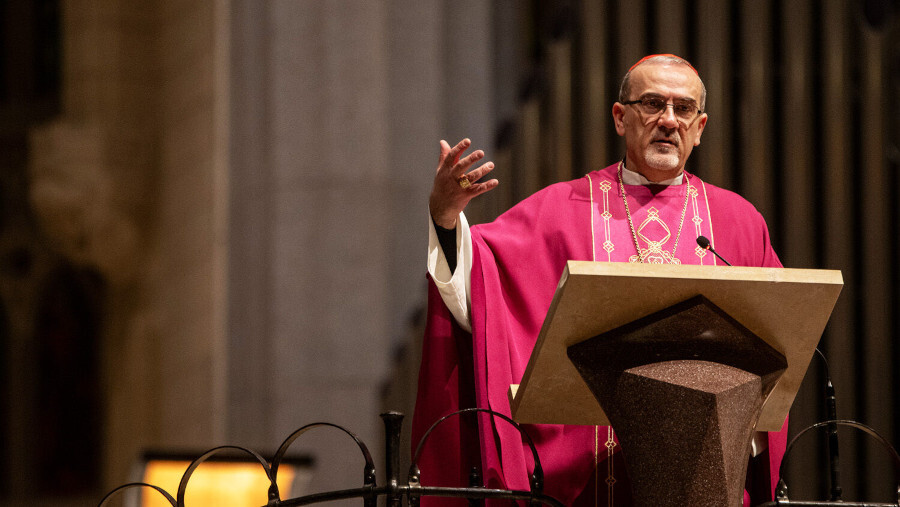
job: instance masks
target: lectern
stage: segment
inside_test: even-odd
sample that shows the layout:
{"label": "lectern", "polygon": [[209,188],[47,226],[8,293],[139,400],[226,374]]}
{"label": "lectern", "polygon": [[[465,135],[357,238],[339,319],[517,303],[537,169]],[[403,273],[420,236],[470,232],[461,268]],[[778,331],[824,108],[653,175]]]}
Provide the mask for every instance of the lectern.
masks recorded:
{"label": "lectern", "polygon": [[523,423],[613,425],[622,446],[637,505],[740,505],[752,430],[780,431],[843,284],[840,271],[712,266],[682,266],[570,261],[566,265],[520,386],[510,386],[512,418]]}

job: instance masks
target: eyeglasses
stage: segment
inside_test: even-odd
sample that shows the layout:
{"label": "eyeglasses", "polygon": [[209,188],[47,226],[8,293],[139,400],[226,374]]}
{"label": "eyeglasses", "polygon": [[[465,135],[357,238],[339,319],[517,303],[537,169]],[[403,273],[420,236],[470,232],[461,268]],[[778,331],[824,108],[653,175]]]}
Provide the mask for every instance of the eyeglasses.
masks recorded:
{"label": "eyeglasses", "polygon": [[652,116],[660,113],[669,106],[671,106],[675,115],[678,119],[686,122],[690,122],[698,115],[702,113],[695,101],[688,99],[677,99],[671,104],[661,97],[655,96],[646,96],[639,99],[623,102],[624,105],[633,105],[638,104],[641,110],[645,115]]}

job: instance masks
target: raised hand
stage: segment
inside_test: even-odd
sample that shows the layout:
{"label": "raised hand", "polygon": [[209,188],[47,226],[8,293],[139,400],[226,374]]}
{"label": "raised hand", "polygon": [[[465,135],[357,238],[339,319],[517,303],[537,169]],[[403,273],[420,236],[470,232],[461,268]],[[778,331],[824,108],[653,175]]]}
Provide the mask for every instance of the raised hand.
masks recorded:
{"label": "raised hand", "polygon": [[464,139],[452,148],[445,140],[440,140],[440,157],[429,201],[429,209],[432,217],[436,224],[447,229],[455,228],[459,214],[473,198],[494,188],[499,184],[498,180],[493,179],[480,183],[474,183],[495,168],[493,162],[487,162],[469,172],[470,167],[484,157],[484,151],[477,150],[461,159],[462,154],[471,144],[470,139]]}

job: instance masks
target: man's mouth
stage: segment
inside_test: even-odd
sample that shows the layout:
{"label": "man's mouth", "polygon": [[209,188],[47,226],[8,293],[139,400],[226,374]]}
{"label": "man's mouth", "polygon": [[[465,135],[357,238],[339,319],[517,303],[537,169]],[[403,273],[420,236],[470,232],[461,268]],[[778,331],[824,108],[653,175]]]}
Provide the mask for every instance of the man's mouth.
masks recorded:
{"label": "man's mouth", "polygon": [[677,145],[674,140],[664,139],[658,139],[651,142],[654,144],[662,144],[666,145],[677,146]]}

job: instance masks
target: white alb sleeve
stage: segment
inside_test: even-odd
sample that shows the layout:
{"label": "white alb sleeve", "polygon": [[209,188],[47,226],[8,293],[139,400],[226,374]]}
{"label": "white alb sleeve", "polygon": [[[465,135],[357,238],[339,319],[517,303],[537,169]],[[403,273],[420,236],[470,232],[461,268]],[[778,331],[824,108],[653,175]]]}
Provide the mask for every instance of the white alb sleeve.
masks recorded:
{"label": "white alb sleeve", "polygon": [[467,331],[471,332],[470,310],[471,306],[471,292],[470,288],[472,264],[473,260],[471,232],[464,213],[460,213],[456,229],[457,263],[455,271],[450,273],[448,262],[440,245],[433,222],[429,214],[428,218],[429,236],[427,267],[428,272],[439,291],[442,299],[458,324]]}

